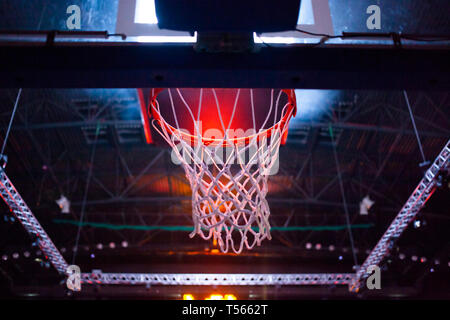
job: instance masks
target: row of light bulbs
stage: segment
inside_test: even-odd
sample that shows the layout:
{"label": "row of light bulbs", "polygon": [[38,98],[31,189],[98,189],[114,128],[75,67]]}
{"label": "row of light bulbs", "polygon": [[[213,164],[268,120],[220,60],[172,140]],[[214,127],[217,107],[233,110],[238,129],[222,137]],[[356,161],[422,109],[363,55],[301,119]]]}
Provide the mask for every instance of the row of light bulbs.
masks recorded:
{"label": "row of light bulbs", "polygon": [[[331,252],[335,251],[337,249],[335,245],[330,245],[326,247],[319,243],[313,244],[309,242],[304,245],[307,250],[313,250],[311,249],[319,250],[326,249]],[[426,263],[428,260],[425,256],[420,257],[416,255],[412,255],[408,257],[403,253],[399,253],[397,257],[401,260],[406,260],[407,258],[414,262]],[[95,245],[95,249],[99,250],[103,250],[105,248],[115,249],[117,246],[115,242],[111,242],[106,245],[99,243]],[[1,261],[6,261],[10,258],[16,260],[20,258],[20,254],[17,252],[15,252],[10,255],[4,254],[1,257]],[[30,258],[31,256],[30,251],[25,251],[21,254],[25,258]],[[79,246],[78,250],[83,249],[86,251],[90,251],[90,247],[86,245],[82,246]],[[129,245],[127,241],[123,241],[119,244],[123,248],[127,248]],[[435,258],[433,262],[436,266],[441,264],[441,260]],[[42,251],[38,249],[35,253],[36,257],[42,256]],[[67,248],[63,247],[59,249],[62,254],[67,252]],[[349,251],[349,248],[344,247],[340,250],[345,253]],[[372,251],[368,249],[364,251],[368,255]],[[361,251],[357,248],[355,248],[355,253],[359,253]],[[343,256],[341,254],[338,258],[339,260],[343,260]],[[72,251],[76,251],[76,246],[72,247]],[[94,253],[91,253],[91,258],[95,258]],[[447,262],[448,266],[450,267],[450,261]]]}
{"label": "row of light bulbs", "polygon": [[[115,249],[117,247],[116,243],[112,242],[108,243],[110,244],[104,245],[102,243],[98,243],[95,247],[95,249],[100,250],[104,249],[105,248]],[[1,261],[6,261],[11,258],[12,259],[19,259],[21,255],[17,252],[15,252],[9,255],[5,254],[4,253],[1,257]],[[31,254],[29,250],[22,252],[22,256],[25,258],[31,258]],[[90,251],[90,247],[86,245],[82,246],[78,246],[78,250],[83,249],[86,251]],[[121,247],[125,248],[129,245],[127,241],[122,241],[120,244]],[[38,257],[42,256],[42,251],[38,249],[35,253],[35,256]],[[67,248],[63,247],[59,249],[62,254],[68,252]],[[76,246],[72,247],[72,251],[76,251],[77,250]],[[92,258],[96,257],[95,256],[92,252],[91,257]],[[35,244],[32,245],[35,246]]]}
{"label": "row of light bulbs", "polygon": [[[326,249],[331,252],[335,251],[337,246],[331,245],[327,247],[319,243],[317,243],[314,245],[309,242],[305,244],[305,248],[308,250],[313,250],[311,249],[319,250]],[[412,255],[407,257],[407,255],[403,253],[399,253],[397,257],[401,260],[404,260],[409,259],[414,262],[426,263],[428,261],[427,257],[424,256],[420,257],[416,255]],[[434,259],[433,264],[437,266],[441,264],[441,261],[438,259]],[[340,250],[345,253],[349,252],[350,248],[344,247]],[[370,254],[371,250],[367,249],[366,248],[365,252],[368,256]],[[355,253],[357,254],[361,251],[357,248],[355,248]],[[338,258],[339,260],[343,260],[343,256],[341,254]],[[450,261],[447,262],[448,266],[450,267]]]}

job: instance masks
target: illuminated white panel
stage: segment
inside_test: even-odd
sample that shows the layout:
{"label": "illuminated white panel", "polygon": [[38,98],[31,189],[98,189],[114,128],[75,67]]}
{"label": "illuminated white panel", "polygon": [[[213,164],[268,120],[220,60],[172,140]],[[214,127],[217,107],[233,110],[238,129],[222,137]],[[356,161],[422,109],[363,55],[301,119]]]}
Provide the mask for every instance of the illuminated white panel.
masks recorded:
{"label": "illuminated white panel", "polygon": [[140,36],[136,37],[136,41],[138,42],[153,43],[196,43],[197,39],[197,33],[195,33],[194,36]]}
{"label": "illuminated white panel", "polygon": [[154,0],[136,0],[135,16],[134,21],[135,23],[146,24],[157,24],[158,22],[156,14],[155,5]]}
{"label": "illuminated white panel", "polygon": [[312,4],[312,0],[302,0],[301,3],[299,14],[299,16],[297,24],[300,25],[314,25],[315,23],[314,17]]}

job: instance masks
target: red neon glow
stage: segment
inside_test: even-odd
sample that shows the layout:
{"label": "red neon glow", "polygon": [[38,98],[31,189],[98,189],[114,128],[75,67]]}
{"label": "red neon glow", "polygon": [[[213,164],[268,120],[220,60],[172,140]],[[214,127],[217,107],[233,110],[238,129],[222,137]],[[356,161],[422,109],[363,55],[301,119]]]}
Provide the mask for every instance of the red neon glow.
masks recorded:
{"label": "red neon glow", "polygon": [[151,144],[153,143],[152,134],[151,136],[150,126],[149,115],[146,110],[147,110],[146,104],[143,91],[142,89],[137,89],[140,104],[141,118],[143,122],[144,132],[147,144]]}

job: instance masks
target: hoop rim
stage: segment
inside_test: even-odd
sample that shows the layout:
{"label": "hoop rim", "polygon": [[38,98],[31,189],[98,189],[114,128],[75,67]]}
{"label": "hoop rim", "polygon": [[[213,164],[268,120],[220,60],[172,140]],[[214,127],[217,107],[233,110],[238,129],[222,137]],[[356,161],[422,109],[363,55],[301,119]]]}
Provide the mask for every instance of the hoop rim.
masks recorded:
{"label": "hoop rim", "polygon": [[[273,131],[277,129],[282,129],[279,131],[284,132],[292,117],[296,117],[297,109],[295,89],[281,89],[288,97],[287,109],[284,115],[277,123],[270,127],[259,132],[246,137],[233,138],[229,139],[219,138],[221,139],[201,137],[201,144],[208,146],[210,145],[215,146],[221,145],[228,146],[230,141],[234,145],[248,145],[254,138],[256,135],[258,140],[262,137],[271,137]],[[160,126],[164,125],[164,129],[171,133],[181,137],[184,141],[196,146],[199,140],[197,136],[184,132],[174,127],[167,122],[156,108],[156,99],[159,94],[167,88],[152,88],[153,94],[150,99],[148,110],[148,116],[159,123]]]}

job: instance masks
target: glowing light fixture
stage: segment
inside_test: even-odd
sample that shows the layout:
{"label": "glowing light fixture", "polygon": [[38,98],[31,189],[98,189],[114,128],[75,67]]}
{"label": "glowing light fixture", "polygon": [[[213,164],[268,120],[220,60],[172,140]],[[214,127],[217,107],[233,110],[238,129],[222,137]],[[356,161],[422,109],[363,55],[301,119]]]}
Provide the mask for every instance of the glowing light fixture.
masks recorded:
{"label": "glowing light fixture", "polygon": [[212,294],[208,297],[204,299],[207,300],[224,300],[224,299],[223,295],[219,294]]}
{"label": "glowing light fixture", "polygon": [[157,24],[158,22],[156,14],[155,5],[154,1],[152,0],[136,0],[135,17],[134,23],[149,24]]}
{"label": "glowing light fixture", "polygon": [[[216,293],[214,293],[204,299],[207,300],[237,300],[236,296],[232,294],[226,294],[224,295]],[[183,294],[183,300],[195,300],[195,299],[193,295],[188,293],[189,294]]]}

